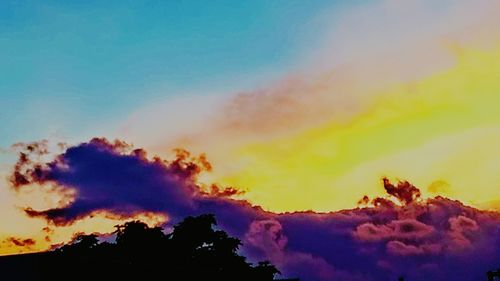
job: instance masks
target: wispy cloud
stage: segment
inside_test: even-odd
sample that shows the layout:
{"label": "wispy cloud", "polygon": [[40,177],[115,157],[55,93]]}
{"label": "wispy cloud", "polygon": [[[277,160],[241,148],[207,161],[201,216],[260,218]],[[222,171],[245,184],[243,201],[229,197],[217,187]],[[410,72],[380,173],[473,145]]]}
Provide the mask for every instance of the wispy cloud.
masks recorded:
{"label": "wispy cloud", "polygon": [[[246,188],[245,198],[270,210],[287,211],[311,209],[325,211],[353,207],[352,203],[364,194],[375,195],[380,193],[371,183],[383,176],[407,178],[425,188],[437,181],[447,182],[448,189],[436,193],[455,197],[476,206],[489,199],[500,180],[491,169],[499,162],[491,157],[499,151],[494,144],[500,137],[497,124],[500,117],[493,105],[498,103],[499,43],[498,21],[499,5],[494,1],[416,1],[401,3],[394,1],[381,1],[376,3],[359,5],[339,17],[329,17],[327,13],[318,21],[327,26],[324,39],[315,41],[308,56],[286,75],[272,83],[222,96],[212,95],[190,98],[183,102],[169,101],[138,110],[123,126],[119,136],[164,156],[173,147],[182,146],[196,152],[206,152],[216,167],[211,177],[215,181]],[[305,184],[317,195],[305,200],[302,194]],[[478,168],[474,173],[465,173],[473,161]],[[481,192],[472,193],[467,191],[473,182]],[[423,194],[438,190],[423,188]]]}

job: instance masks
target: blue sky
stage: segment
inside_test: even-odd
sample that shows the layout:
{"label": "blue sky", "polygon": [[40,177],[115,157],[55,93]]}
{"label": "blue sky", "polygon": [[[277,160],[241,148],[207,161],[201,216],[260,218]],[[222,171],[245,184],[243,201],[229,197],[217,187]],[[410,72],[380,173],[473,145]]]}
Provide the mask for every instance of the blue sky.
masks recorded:
{"label": "blue sky", "polygon": [[0,114],[0,146],[6,146],[18,141],[26,141],[57,136],[66,137],[76,135],[84,130],[98,132],[97,127],[105,123],[117,122],[142,104],[192,91],[202,94],[204,88],[218,89],[239,88],[268,79],[262,76],[285,73],[318,36],[321,30],[316,19],[326,11],[336,10],[342,5],[331,1],[145,1],[48,1],[0,1],[0,103],[2,107]]}

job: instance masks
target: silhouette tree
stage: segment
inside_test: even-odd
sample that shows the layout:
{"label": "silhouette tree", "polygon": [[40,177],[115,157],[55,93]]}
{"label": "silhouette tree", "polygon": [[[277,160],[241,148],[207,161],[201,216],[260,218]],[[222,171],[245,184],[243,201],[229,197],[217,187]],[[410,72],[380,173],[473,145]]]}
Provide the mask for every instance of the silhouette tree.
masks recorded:
{"label": "silhouette tree", "polygon": [[[171,262],[178,271],[178,276],[184,276],[188,279],[197,279],[202,280],[208,278],[218,280],[233,280],[237,277],[243,280],[273,280],[274,275],[279,272],[273,266],[268,263],[264,265],[255,267],[246,261],[246,258],[237,254],[237,251],[241,245],[241,241],[236,238],[228,236],[226,232],[213,229],[217,225],[214,215],[202,215],[197,217],[188,217],[182,222],[175,226],[173,232],[168,236],[170,244],[169,247],[175,254],[175,260]],[[261,279],[267,277],[267,279]]]}
{"label": "silhouette tree", "polygon": [[149,228],[145,223],[138,221],[131,221],[133,222],[128,222],[123,225],[117,225],[114,234],[116,234],[116,252],[120,254],[121,258],[126,259],[126,262],[132,266],[142,267],[143,270],[147,270],[144,267],[151,267],[157,265],[161,256],[166,254],[165,250],[166,236],[160,227]]}
{"label": "silhouette tree", "polygon": [[497,276],[500,280],[500,269],[496,270],[498,271],[488,271],[487,274],[487,280],[490,281],[494,281]]}
{"label": "silhouette tree", "polygon": [[[215,228],[217,224],[214,215],[202,215],[195,217],[188,217],[174,227],[171,233],[165,234],[161,227],[150,227],[141,221],[134,221],[116,226],[115,237],[115,243],[104,242],[100,243],[97,235],[78,235],[73,242],[45,255],[41,263],[40,280],[65,280],[71,277],[77,276],[79,280],[89,279],[110,280],[124,279],[129,280],[139,279],[178,280],[228,280],[261,281],[274,280],[275,275],[280,272],[268,261],[260,262],[256,265],[249,263],[244,256],[238,254],[238,249],[242,244],[240,240],[230,236],[225,232]],[[58,271],[53,271],[55,264]]]}
{"label": "silhouette tree", "polygon": [[83,234],[78,234],[73,240],[73,242],[62,247],[56,250],[57,251],[69,255],[76,254],[80,255],[85,254],[89,254],[93,248],[97,247],[99,244],[98,236],[94,234],[85,235]]}
{"label": "silhouette tree", "polygon": [[275,275],[277,274],[281,274],[281,272],[273,265],[268,261],[260,261],[262,262],[258,262],[258,264],[255,268],[256,272],[256,276],[255,280],[273,280]]}

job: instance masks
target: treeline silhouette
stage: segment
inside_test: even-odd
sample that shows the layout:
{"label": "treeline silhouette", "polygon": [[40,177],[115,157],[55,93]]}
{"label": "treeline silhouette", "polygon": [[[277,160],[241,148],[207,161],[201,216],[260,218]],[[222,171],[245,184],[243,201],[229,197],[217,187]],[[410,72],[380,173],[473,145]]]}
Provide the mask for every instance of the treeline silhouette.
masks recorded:
{"label": "treeline silhouette", "polygon": [[116,238],[114,243],[106,242],[99,242],[98,235],[80,235],[71,243],[52,251],[37,256],[36,269],[36,274],[31,274],[30,280],[35,277],[39,280],[172,280],[230,280],[259,281],[274,280],[275,275],[279,273],[275,266],[266,261],[260,262],[255,265],[248,262],[244,256],[238,254],[238,250],[242,243],[239,239],[230,236],[224,231],[215,229],[216,221],[214,215],[203,215],[195,217],[188,217],[174,227],[171,233],[165,234],[161,227],[150,227],[145,223],[138,221],[128,222],[122,225],[116,226]]}

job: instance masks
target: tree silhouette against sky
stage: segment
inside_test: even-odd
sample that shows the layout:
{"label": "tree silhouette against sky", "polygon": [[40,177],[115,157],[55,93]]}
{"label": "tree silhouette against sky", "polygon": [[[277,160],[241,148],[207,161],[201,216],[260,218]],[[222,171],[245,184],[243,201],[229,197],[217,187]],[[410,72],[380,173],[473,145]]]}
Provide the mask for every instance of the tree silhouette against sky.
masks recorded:
{"label": "tree silhouette against sky", "polygon": [[40,280],[61,280],[75,277],[79,280],[101,280],[105,278],[112,280],[124,279],[129,280],[260,280],[273,280],[278,271],[275,266],[266,261],[260,262],[256,265],[247,262],[246,258],[237,253],[242,241],[230,236],[225,231],[214,229],[217,221],[213,215],[203,215],[195,217],[188,217],[174,227],[171,233],[165,234],[161,227],[150,227],[141,221],[134,221],[116,226],[116,243],[100,242],[95,234],[77,236],[73,242],[47,254],[41,261]]}

